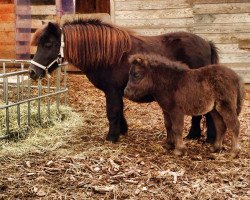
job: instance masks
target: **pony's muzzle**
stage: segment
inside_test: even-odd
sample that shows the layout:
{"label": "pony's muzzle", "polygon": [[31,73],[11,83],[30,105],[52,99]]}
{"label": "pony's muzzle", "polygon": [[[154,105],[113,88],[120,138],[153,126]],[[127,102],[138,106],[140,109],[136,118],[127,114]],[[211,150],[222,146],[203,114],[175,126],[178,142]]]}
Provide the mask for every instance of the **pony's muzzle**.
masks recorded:
{"label": "pony's muzzle", "polygon": [[29,69],[29,75],[31,79],[36,80],[38,79],[38,75],[36,74],[35,70],[31,69]]}

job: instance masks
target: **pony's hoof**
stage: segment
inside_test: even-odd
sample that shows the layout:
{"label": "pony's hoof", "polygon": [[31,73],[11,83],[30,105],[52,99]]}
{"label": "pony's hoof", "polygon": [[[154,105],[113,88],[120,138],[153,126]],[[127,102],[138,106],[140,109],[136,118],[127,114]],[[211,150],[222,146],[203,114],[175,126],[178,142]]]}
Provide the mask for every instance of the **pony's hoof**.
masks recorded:
{"label": "pony's hoof", "polygon": [[110,142],[114,143],[118,142],[119,138],[119,135],[114,135],[108,134],[106,138],[107,141],[112,141]]}
{"label": "pony's hoof", "polygon": [[174,148],[174,144],[172,143],[166,143],[165,147],[168,151],[169,150]]}
{"label": "pony's hoof", "polygon": [[201,130],[190,129],[189,133],[188,134],[185,138],[185,139],[192,140],[197,140],[201,138]]}
{"label": "pony's hoof", "polygon": [[182,156],[187,154],[186,149],[182,148],[183,149],[175,149],[173,152],[174,155],[178,156]]}
{"label": "pony's hoof", "polygon": [[212,138],[208,137],[207,136],[206,143],[210,144],[214,144],[215,140],[215,138],[210,137]]}

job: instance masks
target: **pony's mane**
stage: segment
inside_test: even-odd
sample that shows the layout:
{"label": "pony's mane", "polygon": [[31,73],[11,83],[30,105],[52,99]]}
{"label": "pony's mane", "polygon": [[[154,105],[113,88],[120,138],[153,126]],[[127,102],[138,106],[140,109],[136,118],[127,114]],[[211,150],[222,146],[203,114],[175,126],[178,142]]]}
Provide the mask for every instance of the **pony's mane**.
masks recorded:
{"label": "pony's mane", "polygon": [[177,71],[184,71],[189,68],[187,65],[179,61],[172,61],[165,57],[158,54],[134,54],[129,57],[129,63],[131,64],[135,62],[136,60],[137,64],[139,60],[141,60],[140,62],[146,67],[148,67],[160,69],[171,69]]}
{"label": "pony's mane", "polygon": [[76,66],[81,67],[83,71],[93,67],[104,66],[111,66],[119,63],[124,53],[130,51],[131,47],[131,40],[130,36],[131,32],[121,28],[101,21],[96,19],[78,19],[73,21],[64,23],[63,27],[62,27],[65,39],[65,56],[68,61]]}

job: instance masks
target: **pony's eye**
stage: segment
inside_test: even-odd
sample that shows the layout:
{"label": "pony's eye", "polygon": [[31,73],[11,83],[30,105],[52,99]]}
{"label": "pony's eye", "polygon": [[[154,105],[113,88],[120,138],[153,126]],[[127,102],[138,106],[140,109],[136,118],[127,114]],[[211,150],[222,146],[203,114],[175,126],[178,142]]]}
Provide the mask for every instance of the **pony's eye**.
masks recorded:
{"label": "pony's eye", "polygon": [[48,48],[52,47],[52,43],[48,42],[46,44],[45,42],[45,47]]}

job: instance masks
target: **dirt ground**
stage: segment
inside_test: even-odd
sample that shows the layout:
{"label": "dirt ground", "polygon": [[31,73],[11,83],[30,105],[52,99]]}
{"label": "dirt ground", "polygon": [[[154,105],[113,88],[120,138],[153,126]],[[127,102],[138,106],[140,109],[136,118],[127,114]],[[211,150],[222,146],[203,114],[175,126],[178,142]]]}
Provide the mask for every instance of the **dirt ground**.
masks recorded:
{"label": "dirt ground", "polygon": [[[185,141],[188,149],[188,155],[181,157],[174,156],[171,151],[167,151],[164,147],[166,136],[161,111],[156,103],[140,104],[125,100],[125,112],[129,127],[128,135],[121,137],[117,145],[104,141],[108,128],[105,109],[105,100],[102,92],[94,88],[84,76],[69,74],[69,105],[82,115],[82,122],[65,140],[64,144],[52,151],[41,153],[33,153],[20,157],[0,157],[0,199],[133,199],[147,200],[174,199],[250,199],[250,141],[249,137],[250,129],[250,91],[248,93],[240,119],[241,123],[240,143],[242,149],[238,159],[230,159],[228,156],[230,148],[230,132],[224,143],[225,150],[217,154],[210,153],[208,144],[204,143],[204,138],[198,141]],[[190,117],[186,117],[184,134],[187,134],[190,124]]]}

